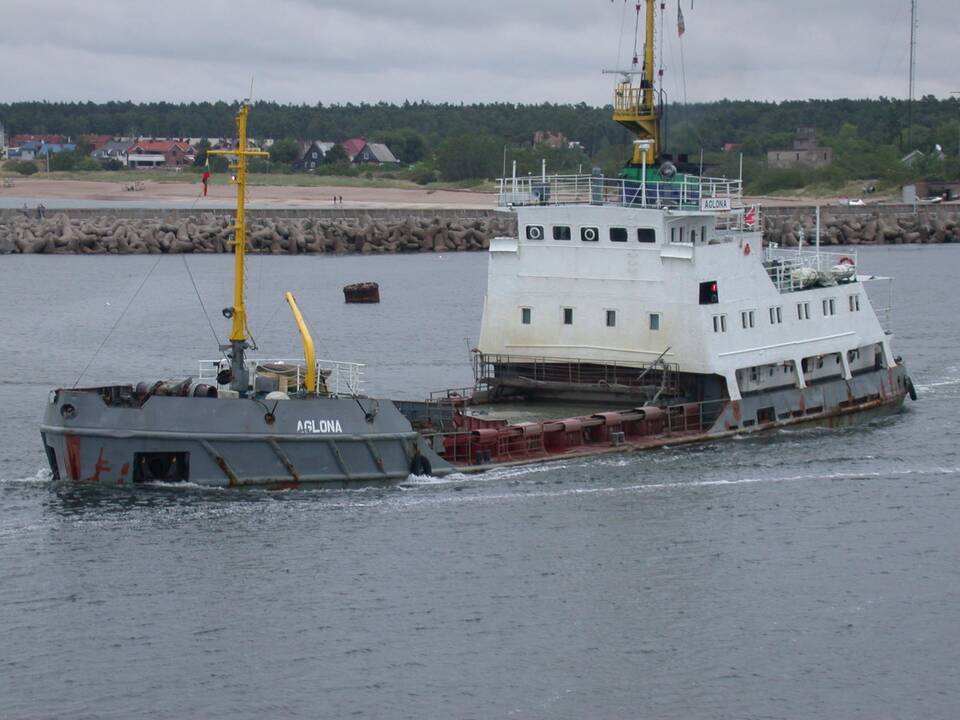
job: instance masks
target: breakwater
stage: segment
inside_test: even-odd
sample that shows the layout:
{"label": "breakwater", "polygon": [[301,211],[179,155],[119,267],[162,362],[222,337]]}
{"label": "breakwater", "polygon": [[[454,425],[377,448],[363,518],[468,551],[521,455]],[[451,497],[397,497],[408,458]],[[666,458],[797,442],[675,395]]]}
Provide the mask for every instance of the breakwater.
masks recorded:
{"label": "breakwater", "polygon": [[[487,248],[491,237],[516,232],[513,217],[491,211],[411,210],[369,210],[351,214],[340,211],[272,210],[247,212],[247,234],[250,251],[268,254],[322,254],[428,252],[483,250]],[[0,254],[20,253],[43,254],[132,254],[221,253],[230,251],[233,215],[229,213],[136,210],[132,211],[72,210],[55,213],[41,219],[12,211],[0,216]]]}
{"label": "breakwater", "polygon": [[[255,210],[248,212],[248,241],[251,251],[269,254],[363,254],[486,250],[492,237],[516,234],[515,216],[487,210],[299,210]],[[0,212],[0,254],[64,254],[229,253],[233,218],[229,211],[197,213],[184,210],[114,209],[86,209],[54,212],[42,218],[11,210]],[[960,242],[960,209],[953,206],[929,206],[916,209],[910,206],[830,207],[821,210],[821,243],[838,245]],[[815,208],[763,208],[764,240],[790,247],[816,241]]]}
{"label": "breakwater", "polygon": [[[960,206],[922,206],[918,208],[908,205],[887,205],[869,207],[826,206],[821,208],[820,227],[820,244],[835,245],[860,245],[942,243],[960,243]],[[816,242],[816,209],[812,207],[762,207],[764,241],[796,248],[802,236],[804,243]]]}

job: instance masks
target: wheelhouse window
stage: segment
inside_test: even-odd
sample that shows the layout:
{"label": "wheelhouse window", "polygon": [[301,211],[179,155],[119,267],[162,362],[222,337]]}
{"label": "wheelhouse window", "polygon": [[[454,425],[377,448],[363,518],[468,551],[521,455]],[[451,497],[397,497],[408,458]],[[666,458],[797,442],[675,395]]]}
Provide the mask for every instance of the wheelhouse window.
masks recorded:
{"label": "wheelhouse window", "polygon": [[649,329],[652,331],[659,331],[661,324],[661,317],[660,313],[649,313]]}
{"label": "wheelhouse window", "polygon": [[525,325],[530,325],[532,317],[532,309],[528,307],[523,307],[525,308],[521,308],[521,323]]}
{"label": "wheelhouse window", "polygon": [[628,233],[626,228],[618,227],[611,227],[609,230],[609,237],[612,242],[627,242],[628,238]]}
{"label": "wheelhouse window", "polygon": [[542,226],[536,225],[527,225],[525,233],[526,239],[531,240],[542,240],[544,237],[544,231]]}
{"label": "wheelhouse window", "polygon": [[656,243],[656,231],[652,228],[637,228],[637,236],[638,242],[645,243]]}
{"label": "wheelhouse window", "polygon": [[581,241],[586,242],[597,242],[599,239],[599,233],[598,228],[594,227],[583,227],[581,230]]}
{"label": "wheelhouse window", "polygon": [[771,324],[782,324],[782,308],[779,306],[769,307],[769,316]]}
{"label": "wheelhouse window", "polygon": [[568,226],[553,226],[552,233],[553,239],[559,241],[569,241],[571,238],[571,228]]}
{"label": "wheelhouse window", "polygon": [[616,311],[607,309],[606,312],[606,327],[615,327],[617,318],[616,317]]}
{"label": "wheelhouse window", "polygon": [[573,308],[567,307],[563,309],[562,315],[563,317],[563,325],[573,325]]}

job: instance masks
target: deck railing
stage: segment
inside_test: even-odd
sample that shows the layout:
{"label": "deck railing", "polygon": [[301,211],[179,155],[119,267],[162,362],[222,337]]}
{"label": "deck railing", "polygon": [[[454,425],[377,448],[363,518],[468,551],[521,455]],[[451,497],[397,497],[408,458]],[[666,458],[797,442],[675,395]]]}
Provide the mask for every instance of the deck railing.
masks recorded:
{"label": "deck railing", "polygon": [[699,210],[703,200],[717,200],[730,209],[742,208],[742,184],[740,180],[682,175],[673,180],[649,181],[614,178],[590,175],[542,175],[513,178],[500,178],[498,202],[499,207],[578,204],[611,205],[637,208]]}
{"label": "deck railing", "polygon": [[454,465],[469,466],[541,458],[545,460],[598,447],[615,445],[613,433],[623,434],[619,443],[645,443],[659,436],[664,438],[705,433],[713,427],[728,401],[715,400],[658,407],[650,420],[639,416],[625,420],[616,413],[511,425],[502,420],[492,421],[464,416],[459,417],[459,429],[448,431],[420,431],[433,449]]}
{"label": "deck railing", "polygon": [[479,352],[474,354],[474,374],[478,390],[497,379],[522,378],[534,381],[566,383],[575,385],[586,384],[621,385],[635,387],[646,385],[658,386],[672,393],[677,387],[680,365],[660,359],[651,362],[619,363],[574,359],[516,355],[484,354]]}
{"label": "deck railing", "polygon": [[[315,395],[338,395],[353,396],[362,395],[364,370],[365,364],[325,359],[316,359],[317,384]],[[246,365],[250,378],[252,388],[256,390],[258,377],[268,376],[275,377],[279,375],[286,378],[287,392],[291,394],[298,393],[305,386],[306,369],[303,359],[247,359]],[[217,380],[218,372],[230,366],[226,360],[200,360],[199,380],[216,386],[220,389],[229,389],[229,383],[220,385]]]}
{"label": "deck railing", "polygon": [[867,294],[875,314],[883,330],[888,334],[892,332],[893,312],[894,308],[893,277],[869,276],[864,278],[863,286]]}
{"label": "deck railing", "polygon": [[856,280],[857,252],[834,252],[820,251],[813,248],[788,249],[768,247],[764,251],[763,263],[768,275],[773,283],[781,293],[793,292],[813,286],[818,282],[810,271],[822,274],[825,280],[829,280],[832,268],[847,264],[852,270],[852,280]]}

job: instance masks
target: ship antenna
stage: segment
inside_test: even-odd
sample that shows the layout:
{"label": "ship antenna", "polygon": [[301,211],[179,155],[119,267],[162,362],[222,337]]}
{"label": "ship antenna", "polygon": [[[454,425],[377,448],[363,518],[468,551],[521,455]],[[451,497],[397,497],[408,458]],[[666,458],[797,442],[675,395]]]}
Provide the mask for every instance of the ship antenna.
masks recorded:
{"label": "ship antenna", "polygon": [[261,150],[250,150],[247,145],[247,119],[250,108],[250,99],[241,102],[236,118],[238,140],[236,148],[227,150],[210,150],[207,155],[220,155],[235,158],[230,168],[235,171],[234,180],[237,190],[235,223],[233,227],[234,262],[234,297],[233,306],[223,310],[224,316],[232,320],[232,329],[229,337],[230,343],[220,347],[221,351],[228,351],[231,364],[231,388],[246,397],[249,387],[249,379],[245,361],[245,350],[249,347],[246,309],[245,304],[245,269],[246,235],[245,212],[247,165],[247,157],[267,157],[268,153]]}

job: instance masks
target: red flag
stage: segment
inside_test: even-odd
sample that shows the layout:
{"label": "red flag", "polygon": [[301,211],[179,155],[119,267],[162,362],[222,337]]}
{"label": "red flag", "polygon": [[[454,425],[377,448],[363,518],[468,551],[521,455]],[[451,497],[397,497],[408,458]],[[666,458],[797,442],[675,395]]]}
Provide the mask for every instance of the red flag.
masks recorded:
{"label": "red flag", "polygon": [[756,224],[757,210],[756,206],[751,206],[747,211],[744,216],[744,224],[749,227],[752,227]]}

